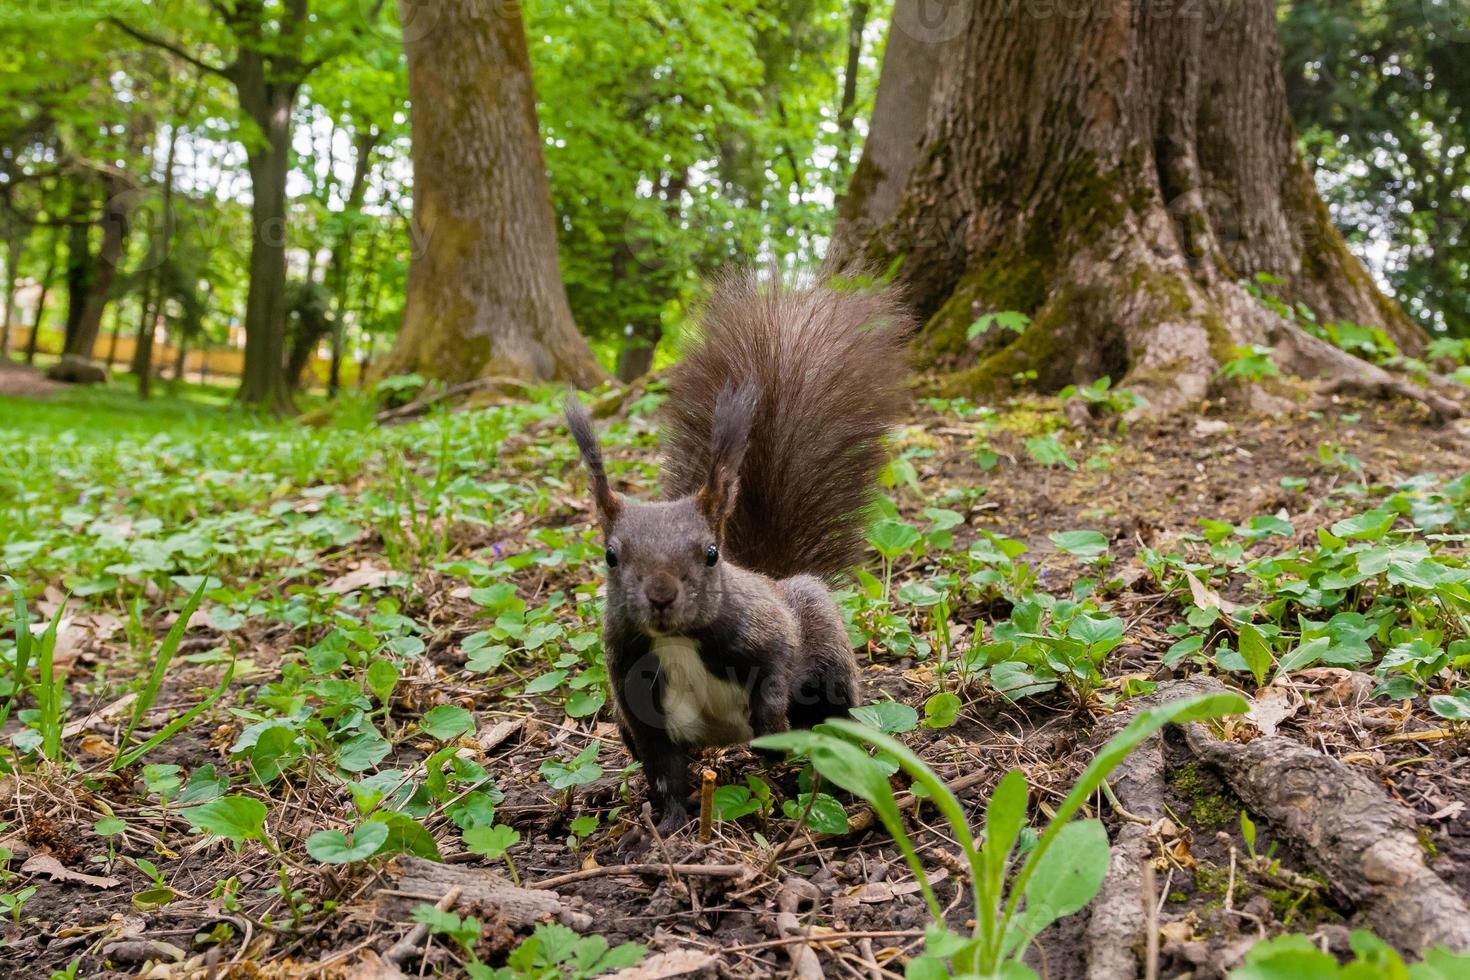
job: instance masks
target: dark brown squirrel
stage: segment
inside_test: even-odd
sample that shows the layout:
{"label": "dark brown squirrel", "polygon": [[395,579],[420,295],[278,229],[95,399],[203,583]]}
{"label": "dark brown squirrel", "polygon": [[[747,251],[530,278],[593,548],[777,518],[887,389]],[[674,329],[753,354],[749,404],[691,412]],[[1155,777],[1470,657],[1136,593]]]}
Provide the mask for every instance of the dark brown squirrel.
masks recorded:
{"label": "dark brown squirrel", "polygon": [[747,273],[718,280],[702,312],[698,337],[669,375],[661,425],[663,460],[661,501],[635,502],[611,490],[589,416],[574,398],[567,399],[567,422],[587,467],[606,547],[607,581],[603,642],[622,740],[644,769],[665,832],[686,822],[690,750],[744,742],[762,735],[816,724],[861,703],[856,662],[840,613],[823,580],[854,564],[863,554],[866,517],[886,455],[883,440],[902,410],[909,318],[889,290],[780,285]]}

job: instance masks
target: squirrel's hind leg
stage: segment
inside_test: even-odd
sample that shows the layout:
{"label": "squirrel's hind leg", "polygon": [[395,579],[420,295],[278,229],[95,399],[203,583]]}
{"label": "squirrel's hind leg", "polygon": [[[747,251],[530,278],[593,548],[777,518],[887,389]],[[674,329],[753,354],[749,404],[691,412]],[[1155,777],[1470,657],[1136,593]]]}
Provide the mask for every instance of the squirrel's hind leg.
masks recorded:
{"label": "squirrel's hind leg", "polygon": [[790,681],[788,716],[790,727],[796,729],[809,728],[830,718],[844,715],[861,701],[856,663],[840,613],[826,588],[819,580],[809,576],[797,576],[783,582],[791,609],[796,613],[800,637]]}
{"label": "squirrel's hind leg", "polygon": [[[855,675],[851,665],[829,656],[808,654],[802,676],[793,686],[787,715],[792,729],[810,728],[830,718],[846,715],[849,710],[860,702]],[[844,649],[843,656],[849,660],[852,654]]]}

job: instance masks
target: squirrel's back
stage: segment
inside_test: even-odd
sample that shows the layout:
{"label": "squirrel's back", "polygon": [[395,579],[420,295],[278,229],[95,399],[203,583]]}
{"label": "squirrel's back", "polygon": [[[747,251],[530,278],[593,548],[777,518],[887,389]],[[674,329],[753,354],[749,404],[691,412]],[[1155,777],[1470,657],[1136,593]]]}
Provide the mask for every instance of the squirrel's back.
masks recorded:
{"label": "squirrel's back", "polygon": [[715,400],[725,386],[753,386],[759,395],[749,442],[741,468],[735,511],[726,527],[724,553],[739,565],[779,579],[800,573],[829,576],[862,558],[866,513],[886,458],[882,439],[900,417],[907,366],[906,343],[912,321],[889,289],[784,285],[744,273],[717,280],[700,318],[700,332],[669,376],[662,432],[664,456],[663,491],[671,499],[696,492],[708,476],[710,434]]}

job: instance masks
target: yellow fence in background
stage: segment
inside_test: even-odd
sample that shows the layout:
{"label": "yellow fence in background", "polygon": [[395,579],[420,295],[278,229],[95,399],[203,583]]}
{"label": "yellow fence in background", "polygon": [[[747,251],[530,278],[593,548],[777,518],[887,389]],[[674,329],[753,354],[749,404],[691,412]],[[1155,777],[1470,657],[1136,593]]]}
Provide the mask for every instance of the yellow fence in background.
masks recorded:
{"label": "yellow fence in background", "polygon": [[[206,379],[218,380],[242,377],[244,366],[244,351],[232,348],[190,349],[186,352],[183,375],[186,380],[198,380],[202,374]],[[117,336],[114,350],[114,337],[104,334],[98,338],[93,352],[94,360],[116,370],[127,370],[131,363],[137,340],[132,335]],[[166,343],[156,343],[153,352],[153,371],[157,376],[172,377],[177,356],[177,348]],[[330,373],[330,359],[319,354],[308,363],[305,373],[308,387],[325,387]],[[37,343],[38,352],[59,356],[63,339],[61,332],[43,328]],[[31,331],[28,327],[12,326],[10,334],[10,349],[12,356],[22,353],[28,345]],[[342,363],[341,380],[345,387],[356,383],[357,364],[348,358]]]}

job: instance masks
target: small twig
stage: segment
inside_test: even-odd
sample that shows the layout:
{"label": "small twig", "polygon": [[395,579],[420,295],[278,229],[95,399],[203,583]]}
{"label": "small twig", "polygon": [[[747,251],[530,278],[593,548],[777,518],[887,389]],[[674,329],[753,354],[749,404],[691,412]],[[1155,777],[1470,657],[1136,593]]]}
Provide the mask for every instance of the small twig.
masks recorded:
{"label": "small twig", "polygon": [[700,798],[699,836],[702,843],[708,844],[712,840],[713,797],[716,780],[716,772],[711,769],[704,769],[702,775]]}
{"label": "small twig", "polygon": [[871,938],[865,937],[859,940],[858,947],[862,958],[869,966],[869,972],[874,980],[882,980],[884,973],[882,966],[878,963],[873,947]]}
{"label": "small twig", "polygon": [[646,828],[654,841],[659,853],[663,857],[664,865],[670,884],[678,884],[679,880],[674,871],[674,863],[670,857],[663,839],[652,817],[652,808],[650,802],[644,802],[641,812],[641,816]]}
{"label": "small twig", "polygon": [[628,864],[588,868],[552,877],[539,882],[527,883],[525,887],[537,889],[552,889],[579,881],[605,876],[675,874],[682,876],[696,876],[726,878],[738,878],[751,873],[751,869],[744,865],[676,864],[634,863]]}
{"label": "small twig", "polygon": [[1144,893],[1146,924],[1145,980],[1157,980],[1160,953],[1157,886],[1152,859],[1145,856],[1142,866],[1142,884]]}
{"label": "small twig", "polygon": [[778,947],[791,944],[804,942],[816,945],[823,945],[857,939],[905,938],[909,939],[923,936],[923,930],[890,930],[886,931],[856,931],[794,936],[760,942],[729,947],[724,947],[724,952],[744,952]]}
{"label": "small twig", "polygon": [[1116,796],[1108,781],[1104,780],[1101,785],[1102,791],[1115,813],[1124,820],[1146,826],[1151,826],[1155,822],[1145,817],[1135,814],[1124,808]]}
{"label": "small twig", "polygon": [[1236,848],[1232,845],[1229,850],[1230,861],[1227,888],[1223,905],[1224,909],[1228,912],[1233,911],[1233,896],[1236,880],[1237,856]]}
{"label": "small twig", "polygon": [[[428,935],[429,927],[428,923],[418,923],[401,939],[392,946],[383,956],[383,960],[399,967],[413,955],[424,942]],[[448,911],[458,902],[463,888],[456,886],[445,893],[434,907],[440,911]]]}

